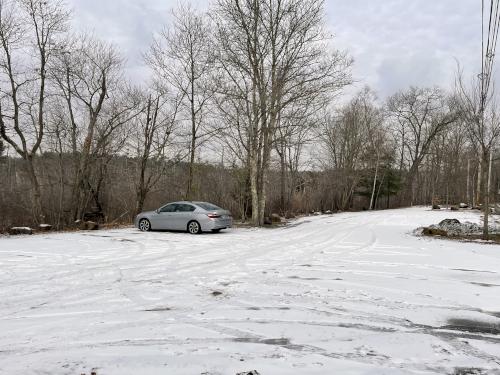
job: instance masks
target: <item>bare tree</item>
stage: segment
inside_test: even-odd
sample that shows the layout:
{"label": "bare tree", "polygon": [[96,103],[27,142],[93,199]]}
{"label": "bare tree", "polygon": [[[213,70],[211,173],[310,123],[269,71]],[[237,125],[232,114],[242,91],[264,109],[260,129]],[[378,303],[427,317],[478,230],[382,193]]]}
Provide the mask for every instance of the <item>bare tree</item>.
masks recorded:
{"label": "bare tree", "polygon": [[360,172],[364,165],[364,155],[366,146],[368,143],[368,127],[365,122],[366,118],[365,109],[360,96],[357,96],[344,106],[335,114],[328,113],[320,130],[320,135],[324,149],[326,168],[335,173],[336,177],[336,191],[331,192],[337,197],[335,206],[339,209],[344,210],[348,209],[356,188],[361,180],[362,176]]}
{"label": "bare tree", "polygon": [[[471,138],[479,153],[478,184],[478,192],[482,193],[484,208],[483,235],[487,238],[489,234],[488,224],[491,172],[491,161],[494,147],[500,136],[500,118],[497,113],[497,104],[494,90],[489,90],[483,98],[482,84],[481,79],[474,79],[470,85],[466,85],[460,72],[459,71],[456,82],[456,97],[460,115],[466,123],[466,126]],[[481,203],[480,196],[478,196],[477,204]]]}
{"label": "bare tree", "polygon": [[247,150],[252,202],[252,220],[255,225],[263,225],[265,211],[267,176],[280,113],[293,103],[305,97],[318,97],[326,93],[335,93],[351,81],[348,72],[350,60],[329,45],[323,25],[323,0],[276,0],[268,1],[256,0],[243,2],[227,0],[218,0],[213,19],[217,21],[218,60],[227,85],[232,89],[227,91],[231,99],[240,101],[238,119],[246,122],[246,130],[242,145]]}
{"label": "bare tree", "polygon": [[179,108],[181,103],[181,97],[172,97],[158,89],[152,89],[147,92],[141,93],[142,109],[140,115],[131,122],[132,131],[127,143],[128,147],[135,156],[137,175],[135,184],[136,198],[136,213],[142,212],[148,194],[156,185],[160,179],[178,158],[176,152],[171,149],[173,134],[178,121]]}
{"label": "bare tree", "polygon": [[409,204],[414,204],[416,184],[419,168],[428,153],[435,138],[457,119],[456,114],[450,106],[446,96],[439,88],[422,88],[412,87],[408,90],[399,92],[390,97],[387,102],[387,114],[393,121],[393,127],[395,134],[401,135],[401,167],[407,162],[408,169],[406,180],[406,198]]}
{"label": "bare tree", "polygon": [[280,195],[279,204],[281,213],[285,214],[290,210],[290,206],[293,193],[297,187],[299,173],[300,169],[306,166],[305,162],[302,160],[307,146],[315,137],[314,130],[320,121],[318,114],[322,112],[323,107],[325,103],[315,100],[312,102],[298,102],[291,105],[280,113],[278,120],[277,130],[275,135],[274,146],[279,159],[280,181]]}
{"label": "bare tree", "polygon": [[195,162],[198,147],[209,134],[206,122],[207,107],[212,94],[210,87],[210,74],[213,64],[213,60],[211,32],[206,16],[202,13],[198,13],[188,5],[181,5],[176,9],[172,11],[173,23],[170,28],[165,28],[161,34],[154,41],[146,58],[159,80],[164,80],[166,84],[178,92],[183,104],[183,110],[189,123],[189,129],[187,133],[189,140],[189,172],[185,197],[190,200],[194,194],[193,187],[193,182],[195,171]]}
{"label": "bare tree", "polygon": [[34,159],[44,137],[46,114],[45,104],[47,95],[47,71],[49,62],[58,48],[58,38],[66,29],[68,18],[68,14],[61,1],[20,0],[14,1],[0,0],[0,41],[2,53],[0,57],[0,128],[0,135],[16,152],[26,163],[31,185],[32,211],[34,222],[40,222],[43,218],[43,212],[40,187],[36,171]]}
{"label": "bare tree", "polygon": [[[60,90],[61,96],[65,99],[71,125],[72,149],[75,159],[75,171],[73,187],[73,219],[81,219],[92,190],[90,189],[91,157],[94,149],[99,122],[103,121],[108,129],[102,135],[108,138],[115,128],[123,124],[123,116],[127,117],[126,112],[133,108],[134,104],[130,106],[126,105],[118,109],[110,110],[106,113],[110,116],[106,121],[102,119],[106,111],[105,104],[118,86],[121,72],[121,58],[113,46],[88,36],[82,36],[73,41],[62,51],[59,63],[58,74],[55,78]],[[78,141],[79,134],[83,140],[80,148]]]}

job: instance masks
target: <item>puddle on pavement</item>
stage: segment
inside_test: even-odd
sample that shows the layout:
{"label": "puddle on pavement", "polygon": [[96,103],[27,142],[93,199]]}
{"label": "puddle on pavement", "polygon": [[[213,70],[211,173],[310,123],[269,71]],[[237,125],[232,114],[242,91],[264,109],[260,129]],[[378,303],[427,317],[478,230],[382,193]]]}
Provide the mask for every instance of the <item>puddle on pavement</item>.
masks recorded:
{"label": "puddle on pavement", "polygon": [[500,324],[470,319],[454,318],[447,321],[447,325],[440,327],[442,329],[473,333],[478,333],[498,335],[500,334]]}

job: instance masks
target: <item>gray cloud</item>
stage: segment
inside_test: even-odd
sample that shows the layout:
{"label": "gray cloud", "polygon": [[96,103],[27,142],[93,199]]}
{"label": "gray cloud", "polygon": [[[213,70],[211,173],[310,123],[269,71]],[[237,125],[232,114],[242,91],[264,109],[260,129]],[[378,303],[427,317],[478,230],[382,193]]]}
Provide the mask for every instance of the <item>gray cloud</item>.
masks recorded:
{"label": "gray cloud", "polygon": [[421,0],[329,0],[327,4],[328,20],[337,37],[338,46],[349,51],[355,60],[354,72],[356,79],[360,81],[358,85],[367,84],[375,88],[383,98],[399,89],[412,85],[437,85],[448,87],[452,84],[456,71],[456,58],[465,69],[467,74],[480,70],[480,4],[474,0],[441,0],[437,1]]}
{"label": "gray cloud", "polygon": [[[326,0],[327,23],[336,37],[335,42],[338,48],[347,50],[355,60],[354,73],[358,87],[369,84],[383,97],[409,85],[437,85],[448,87],[452,84],[456,69],[456,58],[468,75],[480,70],[480,6],[476,0]],[[125,55],[129,72],[135,79],[142,79],[145,75],[141,55],[148,48],[153,34],[158,31],[168,22],[169,10],[177,4],[177,0],[70,0],[69,4],[74,8],[73,22],[78,29],[93,30],[97,36],[113,42],[118,45]],[[208,0],[199,0],[192,2],[198,6],[207,7]]]}

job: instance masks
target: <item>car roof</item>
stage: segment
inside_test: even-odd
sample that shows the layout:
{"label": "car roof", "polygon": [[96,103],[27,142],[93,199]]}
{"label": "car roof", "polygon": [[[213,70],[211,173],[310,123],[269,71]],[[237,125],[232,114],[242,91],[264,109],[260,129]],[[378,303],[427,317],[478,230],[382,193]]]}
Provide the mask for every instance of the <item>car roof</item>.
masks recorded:
{"label": "car roof", "polygon": [[[171,204],[190,204],[198,206],[200,204],[205,204],[216,205],[214,204],[209,202],[201,201],[176,201],[174,202],[170,202],[163,205],[165,206]],[[201,206],[200,208],[202,208]]]}

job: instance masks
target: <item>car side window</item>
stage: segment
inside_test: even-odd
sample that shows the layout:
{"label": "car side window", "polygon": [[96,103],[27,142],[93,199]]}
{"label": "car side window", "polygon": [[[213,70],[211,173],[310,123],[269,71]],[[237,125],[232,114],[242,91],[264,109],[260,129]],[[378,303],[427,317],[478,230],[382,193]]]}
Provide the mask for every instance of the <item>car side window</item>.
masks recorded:
{"label": "car side window", "polygon": [[176,212],[192,212],[196,209],[194,206],[187,204],[178,204],[176,208]]}
{"label": "car side window", "polygon": [[179,206],[175,204],[169,204],[161,208],[160,212],[175,212],[176,210],[176,206]]}

